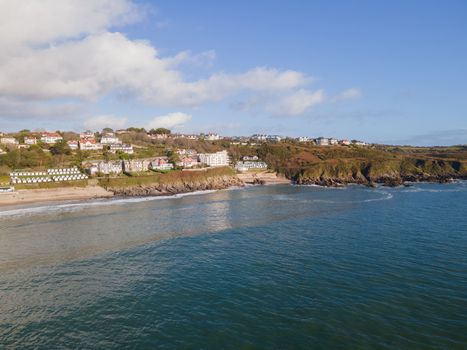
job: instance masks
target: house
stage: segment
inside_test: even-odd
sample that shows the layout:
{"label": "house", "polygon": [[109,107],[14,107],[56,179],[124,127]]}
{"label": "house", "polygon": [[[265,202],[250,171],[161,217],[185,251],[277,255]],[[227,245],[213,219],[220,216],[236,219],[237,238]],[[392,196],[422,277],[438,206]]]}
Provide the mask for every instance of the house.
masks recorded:
{"label": "house", "polygon": [[349,140],[348,139],[344,139],[340,141],[340,144],[343,145],[347,146],[351,144]]}
{"label": "house", "polygon": [[97,160],[95,161],[87,161],[85,165],[85,166],[88,170],[88,172],[92,175],[99,173],[106,175],[117,175],[122,173],[123,171],[123,166],[122,161],[109,161]]}
{"label": "house", "polygon": [[130,144],[111,144],[109,150],[111,153],[115,153],[118,151],[120,151],[127,154],[133,154],[134,152],[133,146]]}
{"label": "house", "polygon": [[261,134],[256,134],[252,135],[251,139],[257,141],[266,141],[267,139],[267,135]]}
{"label": "house", "polygon": [[332,145],[336,145],[338,144],[338,140],[334,138],[330,138],[329,140],[329,144]]}
{"label": "house", "polygon": [[13,137],[1,137],[0,139],[0,143],[3,144],[18,145],[19,143],[20,142]]}
{"label": "house", "polygon": [[207,165],[213,167],[228,166],[229,164],[229,158],[227,153],[228,152],[224,150],[214,153],[203,153],[198,155],[199,162]]}
{"label": "house", "polygon": [[99,143],[97,143],[95,139],[80,139],[79,144],[79,146],[80,150],[87,151],[101,150],[103,149],[103,145]]}
{"label": "house", "polygon": [[79,144],[78,141],[74,140],[70,140],[72,141],[67,141],[67,143],[70,149],[73,150],[77,150],[79,148]]}
{"label": "house", "polygon": [[127,160],[123,161],[123,170],[126,172],[143,172],[148,171],[150,166],[153,159],[133,159],[131,160]]}
{"label": "house", "polygon": [[300,142],[309,142],[311,141],[309,137],[303,136],[300,137],[299,136],[297,140]]}
{"label": "house", "polygon": [[24,143],[27,145],[35,145],[37,144],[37,140],[36,137],[24,137]]}
{"label": "house", "polygon": [[200,137],[198,135],[190,134],[171,134],[170,137],[174,139],[180,138],[192,140],[196,140]]}
{"label": "house", "polygon": [[197,157],[186,156],[182,156],[180,159],[180,161],[175,165],[185,168],[192,168],[197,166],[201,163],[199,163]]}
{"label": "house", "polygon": [[315,143],[320,146],[327,146],[331,143],[329,143],[329,139],[328,138],[320,137],[316,139],[315,138]]}
{"label": "house", "polygon": [[150,169],[157,170],[168,170],[173,169],[173,164],[169,162],[167,157],[157,157],[151,161],[150,168]]}
{"label": "house", "polygon": [[41,134],[41,140],[43,143],[50,144],[54,144],[58,142],[63,140],[63,138],[60,134],[53,132],[45,132]]}
{"label": "house", "polygon": [[254,169],[267,169],[267,165],[265,162],[261,161],[240,161],[239,163],[238,161],[235,167],[237,170],[242,172]]}
{"label": "house", "polygon": [[182,156],[195,157],[197,156],[197,154],[196,150],[192,149],[180,149],[176,151],[176,153]]}
{"label": "house", "polygon": [[242,159],[244,161],[257,161],[259,160],[258,156],[254,155],[255,156],[243,156]]}
{"label": "house", "polygon": [[101,138],[100,143],[104,145],[121,144],[122,144],[122,141],[117,137],[116,137],[114,133],[104,133]]}
{"label": "house", "polygon": [[205,135],[205,140],[211,141],[220,140],[221,138],[218,134],[212,133],[208,133],[210,134]]}
{"label": "house", "polygon": [[369,145],[365,142],[356,140],[354,140],[351,142],[355,145],[362,146],[366,146]]}
{"label": "house", "polygon": [[85,132],[80,134],[80,139],[95,139],[95,136],[93,132],[89,130],[85,131]]}
{"label": "house", "polygon": [[282,137],[278,135],[268,135],[266,139],[269,142],[280,142],[282,139]]}
{"label": "house", "polygon": [[163,140],[168,139],[169,135],[170,134],[148,134],[148,136],[150,139],[157,140]]}

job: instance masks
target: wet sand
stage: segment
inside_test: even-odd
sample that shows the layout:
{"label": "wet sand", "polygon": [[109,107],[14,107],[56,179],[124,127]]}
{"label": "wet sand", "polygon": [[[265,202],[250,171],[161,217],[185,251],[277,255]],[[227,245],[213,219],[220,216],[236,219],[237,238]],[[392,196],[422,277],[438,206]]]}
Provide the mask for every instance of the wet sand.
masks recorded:
{"label": "wet sand", "polygon": [[52,201],[83,200],[91,199],[112,197],[113,193],[105,190],[104,188],[97,186],[88,186],[86,187],[72,187],[48,189],[19,190],[7,193],[0,193],[0,207],[21,204],[28,204]]}

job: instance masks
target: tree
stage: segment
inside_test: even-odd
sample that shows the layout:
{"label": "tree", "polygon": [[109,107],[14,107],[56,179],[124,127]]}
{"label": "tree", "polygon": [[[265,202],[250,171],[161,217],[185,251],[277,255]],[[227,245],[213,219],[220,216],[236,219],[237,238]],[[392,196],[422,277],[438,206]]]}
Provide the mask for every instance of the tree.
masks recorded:
{"label": "tree", "polygon": [[166,128],[160,128],[154,129],[154,128],[149,131],[149,134],[153,135],[156,134],[167,134],[167,135],[171,134],[171,130],[170,130]]}
{"label": "tree", "polygon": [[71,150],[68,144],[64,141],[59,141],[50,147],[50,151],[52,155],[69,155],[71,154]]}
{"label": "tree", "polygon": [[180,162],[180,159],[179,154],[171,150],[170,150],[166,153],[169,162],[175,165]]}
{"label": "tree", "polygon": [[126,131],[135,132],[142,132],[146,133],[146,132],[145,128],[130,127],[126,129],[128,130]]}
{"label": "tree", "polygon": [[108,133],[112,133],[114,132],[112,128],[107,127],[102,129],[102,134]]}

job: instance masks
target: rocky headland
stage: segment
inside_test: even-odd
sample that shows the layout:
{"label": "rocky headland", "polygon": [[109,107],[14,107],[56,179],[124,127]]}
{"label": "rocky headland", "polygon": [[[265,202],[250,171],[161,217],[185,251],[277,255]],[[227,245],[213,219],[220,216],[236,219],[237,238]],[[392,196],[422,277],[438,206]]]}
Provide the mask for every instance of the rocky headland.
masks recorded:
{"label": "rocky headland", "polygon": [[291,176],[295,184],[313,184],[323,186],[337,187],[349,184],[359,184],[372,187],[376,184],[380,184],[393,187],[403,185],[409,182],[429,182],[446,183],[451,182],[456,179],[467,179],[467,169],[464,164],[457,161],[431,160],[413,160],[406,159],[402,160],[389,160],[369,162],[367,161],[346,161],[324,162],[306,168]]}
{"label": "rocky headland", "polygon": [[111,186],[105,188],[112,193],[117,196],[155,196],[172,195],[197,191],[214,190],[219,190],[237,186],[242,186],[245,184],[236,175],[222,175],[220,176],[213,176],[185,179],[181,178],[170,182],[163,182],[143,183],[134,185],[120,186]]}

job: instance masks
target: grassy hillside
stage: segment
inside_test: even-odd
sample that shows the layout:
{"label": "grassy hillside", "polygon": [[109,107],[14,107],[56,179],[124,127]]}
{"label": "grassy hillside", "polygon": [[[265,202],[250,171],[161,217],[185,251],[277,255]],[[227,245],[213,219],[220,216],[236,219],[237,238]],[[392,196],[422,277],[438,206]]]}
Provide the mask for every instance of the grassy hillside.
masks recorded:
{"label": "grassy hillside", "polygon": [[467,178],[467,147],[431,148],[399,147],[375,147],[343,146],[323,147],[281,143],[263,145],[256,152],[275,170],[300,183],[315,183],[329,185],[351,183],[365,183],[380,182],[390,184],[399,184],[405,181],[446,181],[451,178]]}

